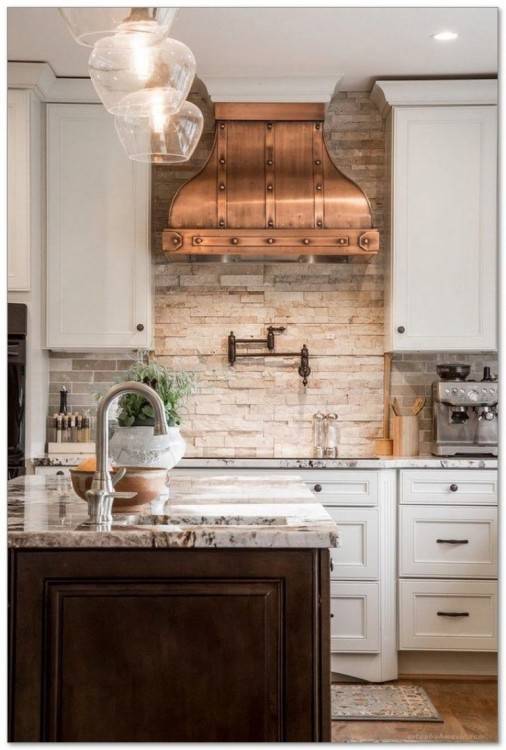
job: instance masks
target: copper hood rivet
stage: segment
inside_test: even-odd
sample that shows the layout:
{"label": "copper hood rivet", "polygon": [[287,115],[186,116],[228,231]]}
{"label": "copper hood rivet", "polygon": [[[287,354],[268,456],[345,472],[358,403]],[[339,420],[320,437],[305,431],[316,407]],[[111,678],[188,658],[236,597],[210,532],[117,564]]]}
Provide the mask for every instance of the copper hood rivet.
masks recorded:
{"label": "copper hood rivet", "polygon": [[219,163],[223,165],[225,164],[225,160],[224,158],[220,158]]}
{"label": "copper hood rivet", "polygon": [[273,161],[274,160],[270,159],[265,163],[269,166],[272,166],[273,165]]}
{"label": "copper hood rivet", "polygon": [[268,244],[272,244],[274,243],[274,239],[272,238],[268,238],[267,241]]}
{"label": "copper hood rivet", "polygon": [[273,185],[272,184],[268,184],[267,186],[267,190],[270,191],[274,190],[273,189]]}
{"label": "copper hood rivet", "polygon": [[219,186],[219,189],[223,191],[224,189],[225,191],[225,184],[221,183]]}
{"label": "copper hood rivet", "polygon": [[322,190],[322,186],[320,185],[316,185],[316,189],[317,191],[321,191]]}
{"label": "copper hood rivet", "polygon": [[317,225],[320,229],[323,225],[323,222],[320,220],[317,221]]}
{"label": "copper hood rivet", "polygon": [[316,130],[319,130],[320,128],[320,123],[316,123],[315,126]]}
{"label": "copper hood rivet", "polygon": [[235,237],[231,238],[231,243],[235,245],[237,245],[239,243],[239,239]]}
{"label": "copper hood rivet", "polygon": [[219,226],[222,228],[225,227],[225,222],[224,220],[220,220],[219,222]]}
{"label": "copper hood rivet", "polygon": [[179,245],[179,239],[175,237],[174,237],[172,241],[175,246]]}
{"label": "copper hood rivet", "polygon": [[203,240],[202,239],[201,237],[196,237],[194,240],[195,243],[197,244],[201,244]]}
{"label": "copper hood rivet", "polygon": [[308,245],[310,244],[310,240],[308,238],[304,238],[303,240],[303,244]]}
{"label": "copper hood rivet", "polygon": [[272,129],[272,127],[273,127],[271,122],[269,122],[268,121],[267,126],[268,129]]}
{"label": "copper hood rivet", "polygon": [[224,123],[220,123],[220,129],[225,129],[225,125]]}
{"label": "copper hood rivet", "polygon": [[269,228],[273,228],[274,226],[274,222],[271,220],[268,221],[268,226]]}
{"label": "copper hood rivet", "polygon": [[321,164],[321,160],[317,159],[314,162],[315,165],[319,166]]}
{"label": "copper hood rivet", "polygon": [[362,244],[367,245],[369,242],[368,238],[363,238],[362,240]]}

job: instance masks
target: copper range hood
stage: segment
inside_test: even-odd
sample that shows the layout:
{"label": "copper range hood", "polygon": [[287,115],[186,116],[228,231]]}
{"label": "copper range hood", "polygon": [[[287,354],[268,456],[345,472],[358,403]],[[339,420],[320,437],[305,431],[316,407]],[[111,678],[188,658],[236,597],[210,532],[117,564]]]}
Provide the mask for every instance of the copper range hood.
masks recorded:
{"label": "copper range hood", "polygon": [[379,250],[379,232],[373,228],[370,204],[362,190],[335,167],[328,154],[323,131],[324,104],[294,104],[224,103],[215,105],[216,133],[212,151],[203,169],[180,189],[173,199],[169,214],[169,227],[163,231],[163,250],[171,261],[186,258],[209,260],[257,259],[290,261],[344,260],[349,256],[373,257]]}

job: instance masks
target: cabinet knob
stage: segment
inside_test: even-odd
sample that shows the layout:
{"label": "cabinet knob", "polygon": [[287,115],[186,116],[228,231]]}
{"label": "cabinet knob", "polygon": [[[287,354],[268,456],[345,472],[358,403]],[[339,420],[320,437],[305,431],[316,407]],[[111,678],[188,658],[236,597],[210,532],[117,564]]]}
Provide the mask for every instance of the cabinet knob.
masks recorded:
{"label": "cabinet knob", "polygon": [[397,328],[397,332],[401,334],[403,334],[405,331],[405,327],[403,326],[398,326]]}
{"label": "cabinet knob", "polygon": [[458,490],[458,485],[453,483],[452,483],[449,488],[451,492],[457,492]]}
{"label": "cabinet knob", "polygon": [[140,323],[136,325],[137,331],[142,332],[144,329],[144,325]]}
{"label": "cabinet knob", "polygon": [[315,492],[320,492],[322,491],[322,487],[321,484],[315,484],[313,489],[314,489]]}
{"label": "cabinet knob", "polygon": [[334,564],[332,558],[330,560],[330,571],[333,572],[334,570]]}
{"label": "cabinet knob", "polygon": [[330,615],[331,618],[334,618],[334,614],[332,612]]}

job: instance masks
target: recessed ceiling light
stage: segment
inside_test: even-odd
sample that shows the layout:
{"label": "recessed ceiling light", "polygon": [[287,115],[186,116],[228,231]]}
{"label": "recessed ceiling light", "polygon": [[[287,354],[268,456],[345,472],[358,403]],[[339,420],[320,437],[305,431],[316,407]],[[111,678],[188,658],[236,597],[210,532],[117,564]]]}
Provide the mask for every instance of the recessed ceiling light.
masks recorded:
{"label": "recessed ceiling light", "polygon": [[451,41],[457,39],[459,35],[455,32],[447,30],[448,31],[443,31],[433,34],[432,38],[438,41]]}

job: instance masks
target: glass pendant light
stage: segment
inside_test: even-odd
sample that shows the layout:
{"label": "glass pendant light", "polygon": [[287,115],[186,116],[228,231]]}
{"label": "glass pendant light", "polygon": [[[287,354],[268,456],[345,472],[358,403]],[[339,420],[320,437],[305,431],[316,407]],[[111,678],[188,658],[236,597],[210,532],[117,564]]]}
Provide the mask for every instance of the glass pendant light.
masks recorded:
{"label": "glass pendant light", "polygon": [[153,44],[153,35],[143,33],[120,30],[117,34],[98,40],[89,58],[89,70],[91,79],[98,94],[105,107],[113,115],[148,116],[151,108],[152,90],[156,88],[163,89],[164,109],[172,113],[178,111],[188,95],[195,76],[196,64],[194,55],[186,45],[172,38],[155,39]]}
{"label": "glass pendant light", "polygon": [[[151,97],[149,114],[138,116],[129,113],[115,117],[116,129],[121,142],[130,159],[137,161],[158,164],[169,164],[187,161],[193,154],[202,133],[204,120],[200,109],[187,100],[176,113],[172,112],[172,93],[156,87],[150,91]],[[137,111],[134,105],[133,112]]]}
{"label": "glass pendant light", "polygon": [[74,38],[79,44],[92,47],[99,40],[120,31],[135,31],[148,34],[155,34],[159,39],[167,35],[178,12],[179,8],[129,8],[107,7],[70,7],[59,9]]}

